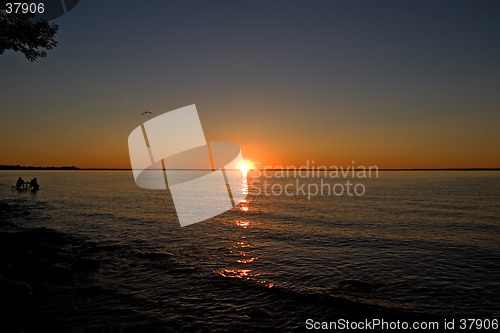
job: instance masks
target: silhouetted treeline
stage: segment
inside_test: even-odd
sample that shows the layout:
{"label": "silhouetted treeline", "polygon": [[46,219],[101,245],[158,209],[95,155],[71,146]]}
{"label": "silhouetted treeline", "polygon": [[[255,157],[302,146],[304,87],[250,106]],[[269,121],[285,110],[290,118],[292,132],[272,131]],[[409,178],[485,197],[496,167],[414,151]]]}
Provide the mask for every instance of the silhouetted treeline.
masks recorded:
{"label": "silhouetted treeline", "polygon": [[79,168],[74,166],[64,166],[58,167],[52,166],[48,167],[34,166],[30,166],[10,165],[0,165],[0,170],[79,170]]}

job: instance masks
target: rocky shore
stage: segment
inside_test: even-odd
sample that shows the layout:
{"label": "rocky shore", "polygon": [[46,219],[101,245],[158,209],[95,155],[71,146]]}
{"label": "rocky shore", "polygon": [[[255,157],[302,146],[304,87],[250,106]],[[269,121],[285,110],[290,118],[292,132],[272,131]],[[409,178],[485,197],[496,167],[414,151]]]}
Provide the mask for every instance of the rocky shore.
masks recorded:
{"label": "rocky shore", "polygon": [[44,302],[43,297],[47,297],[51,291],[70,282],[79,275],[93,273],[99,270],[100,260],[84,255],[88,247],[86,242],[50,229],[42,227],[29,229],[17,226],[13,221],[22,217],[16,204],[0,202],[0,326],[7,331],[36,331],[36,325],[47,322],[47,318],[40,318],[38,309]]}

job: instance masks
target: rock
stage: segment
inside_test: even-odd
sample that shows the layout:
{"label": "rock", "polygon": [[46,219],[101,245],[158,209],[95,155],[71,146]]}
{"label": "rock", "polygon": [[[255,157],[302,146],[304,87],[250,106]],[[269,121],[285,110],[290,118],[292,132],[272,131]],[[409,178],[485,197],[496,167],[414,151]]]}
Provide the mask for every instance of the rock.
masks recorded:
{"label": "rock", "polygon": [[33,290],[29,284],[24,282],[16,281],[7,281],[2,285],[0,287],[0,308],[9,310],[16,309],[25,308],[29,302],[31,303],[33,292]]}
{"label": "rock", "polygon": [[88,258],[77,258],[77,259],[75,263],[75,269],[79,271],[96,271],[100,268],[100,264],[101,264],[99,260]]}
{"label": "rock", "polygon": [[37,258],[36,258],[34,263],[37,269],[40,270],[46,270],[50,267],[50,263],[48,259],[41,257]]}
{"label": "rock", "polygon": [[70,264],[66,263],[55,263],[57,264],[53,264],[50,268],[50,275],[52,279],[59,281],[68,279],[72,276],[73,272],[73,270]]}
{"label": "rock", "polygon": [[0,204],[0,212],[9,212],[11,211],[11,207],[6,203],[2,202]]}
{"label": "rock", "polygon": [[73,263],[75,260],[74,256],[70,254],[64,252],[58,251],[60,252],[55,252],[50,255],[49,258],[51,262],[60,263]]}
{"label": "rock", "polygon": [[17,269],[18,274],[20,274],[20,279],[30,281],[43,279],[47,274],[48,270],[49,272],[50,264],[47,259],[43,258],[34,257],[29,260],[19,263]]}
{"label": "rock", "polygon": [[44,227],[39,228],[35,229],[26,232],[26,238],[29,239],[30,243],[43,243],[55,245],[61,245],[69,243],[67,238],[62,234],[54,230]]}
{"label": "rock", "polygon": [[33,293],[33,290],[29,284],[25,282],[17,281],[7,281],[3,286],[2,290],[3,288],[4,295],[10,296],[14,296],[17,298],[24,298],[31,297]]}

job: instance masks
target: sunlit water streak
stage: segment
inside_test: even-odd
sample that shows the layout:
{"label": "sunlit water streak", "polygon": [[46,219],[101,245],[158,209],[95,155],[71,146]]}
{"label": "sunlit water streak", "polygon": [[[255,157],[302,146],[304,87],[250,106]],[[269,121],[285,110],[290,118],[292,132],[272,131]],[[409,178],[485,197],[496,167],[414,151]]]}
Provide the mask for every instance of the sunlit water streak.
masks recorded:
{"label": "sunlit water streak", "polygon": [[[280,314],[283,327],[294,328],[293,318],[304,311],[313,311],[327,320],[330,311],[324,297],[342,298],[361,303],[424,313],[491,316],[499,313],[500,277],[500,243],[499,172],[381,172],[379,179],[362,180],[367,190],[363,197],[316,196],[309,200],[303,196],[254,196],[248,180],[244,179],[242,190],[251,194],[232,210],[207,221],[183,228],[179,226],[171,199],[166,191],[142,190],[135,185],[130,172],[88,171],[5,171],[0,174],[0,199],[21,202],[32,214],[16,223],[27,226],[44,226],[83,237],[95,243],[95,253],[103,260],[102,268],[91,283],[105,290],[92,310],[80,315],[107,322],[114,309],[137,312],[153,321],[190,321],[191,316],[200,316],[199,324],[207,322],[223,327],[230,322],[244,322],[248,308],[262,308],[271,313],[285,310],[293,313]],[[41,189],[37,194],[11,191],[10,187],[20,174],[25,180],[37,175]],[[267,179],[281,186],[295,179]],[[305,178],[306,183],[318,180]]]}

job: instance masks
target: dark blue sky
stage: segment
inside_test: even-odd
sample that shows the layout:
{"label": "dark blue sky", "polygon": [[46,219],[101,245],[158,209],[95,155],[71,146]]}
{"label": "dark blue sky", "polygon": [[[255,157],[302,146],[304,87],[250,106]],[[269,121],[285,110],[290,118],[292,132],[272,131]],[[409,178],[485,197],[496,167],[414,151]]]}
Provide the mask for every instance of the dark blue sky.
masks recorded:
{"label": "dark blue sky", "polygon": [[[81,1],[72,11],[54,21],[61,26],[57,38],[59,45],[44,59],[31,64],[18,54],[7,52],[0,57],[0,90],[2,122],[1,164],[78,165],[84,167],[128,167],[127,134],[144,120],[140,115],[145,109],[157,114],[196,103],[208,141],[231,141],[242,145],[244,157],[266,164],[299,165],[310,159],[328,165],[356,162],[384,167],[500,167],[500,47],[500,1],[133,1]],[[19,127],[26,128],[29,134],[19,137]]]}

